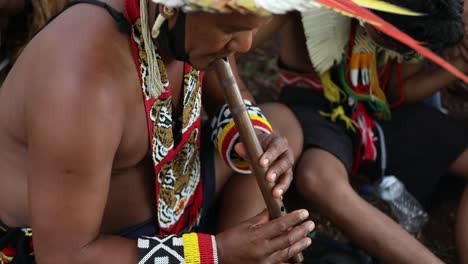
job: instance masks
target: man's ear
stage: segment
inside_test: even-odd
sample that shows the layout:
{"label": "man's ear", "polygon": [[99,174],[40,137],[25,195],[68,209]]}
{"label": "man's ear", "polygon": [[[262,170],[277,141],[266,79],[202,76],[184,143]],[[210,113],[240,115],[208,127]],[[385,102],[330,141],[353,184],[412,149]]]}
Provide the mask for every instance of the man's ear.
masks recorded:
{"label": "man's ear", "polygon": [[179,14],[177,13],[181,11],[177,8],[170,8],[164,5],[160,4],[161,5],[158,5],[159,14],[160,14],[167,19],[169,31],[170,30],[175,26],[177,19],[178,15]]}

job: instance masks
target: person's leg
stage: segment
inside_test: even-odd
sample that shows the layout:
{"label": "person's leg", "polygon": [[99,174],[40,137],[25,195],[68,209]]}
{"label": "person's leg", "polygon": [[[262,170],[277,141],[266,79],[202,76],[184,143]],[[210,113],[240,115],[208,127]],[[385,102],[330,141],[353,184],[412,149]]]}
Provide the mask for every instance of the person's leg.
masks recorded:
{"label": "person's leg", "polygon": [[[458,210],[456,223],[455,230],[455,236],[457,248],[460,260],[460,263],[468,263],[468,225],[467,227],[468,219],[468,186],[466,186],[462,196]],[[468,149],[460,155],[460,156],[452,165],[449,171],[455,175],[465,177],[463,178],[468,179]]]}
{"label": "person's leg", "polygon": [[[262,196],[254,175],[248,175],[236,174],[229,179],[222,189],[222,194],[219,201],[218,213],[218,231],[224,230],[238,223],[248,219],[258,214],[266,207]],[[300,125],[291,110],[283,105],[275,103],[270,103],[261,106],[263,112],[271,124],[275,132],[287,138],[290,145],[293,150],[296,161],[300,155],[302,148],[302,141],[303,137]],[[216,163],[223,162],[219,156],[216,159]]]}
{"label": "person's leg", "polygon": [[225,185],[218,200],[217,220],[218,218],[217,227],[217,232],[223,231],[233,226],[258,214],[266,207],[254,175],[234,174]]}
{"label": "person's leg", "polygon": [[354,242],[367,251],[387,263],[437,263],[441,262],[428,250],[390,218],[361,198],[353,189],[349,183],[347,170],[341,161],[325,150],[311,148],[304,152],[297,166],[296,173],[296,182],[298,191],[308,203],[342,229]]}
{"label": "person's leg", "polygon": [[[413,105],[404,105],[392,111],[392,121],[382,125],[385,133],[388,157],[387,161],[388,165],[387,172],[400,178],[407,188],[423,205],[430,206],[433,199],[433,194],[439,183],[440,178],[448,173],[468,179],[468,137],[468,127],[465,122],[453,119],[423,104],[415,104]],[[462,263],[468,263],[468,229],[466,225],[468,218],[468,191],[466,187],[458,210],[455,231],[455,236],[458,252]]]}
{"label": "person's leg", "polygon": [[458,209],[455,230],[455,237],[457,249],[459,257],[460,263],[468,263],[468,229],[467,225],[468,221],[468,190],[466,186],[463,194]]}
{"label": "person's leg", "polygon": [[466,179],[468,179],[468,149],[463,152],[451,166],[449,171],[455,175],[463,177]]}

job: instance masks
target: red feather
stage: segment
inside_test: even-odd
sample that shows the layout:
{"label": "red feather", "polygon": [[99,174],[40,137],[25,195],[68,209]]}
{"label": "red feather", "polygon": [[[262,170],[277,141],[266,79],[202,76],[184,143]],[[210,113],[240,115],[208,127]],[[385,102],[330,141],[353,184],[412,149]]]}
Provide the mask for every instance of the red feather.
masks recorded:
{"label": "red feather", "polygon": [[397,28],[384,20],[369,10],[349,0],[315,0],[320,4],[348,16],[362,19],[370,23],[375,27],[387,35],[403,43],[448,71],[468,84],[468,76],[463,73],[448,62],[440,57],[427,48],[422,46],[420,43]]}

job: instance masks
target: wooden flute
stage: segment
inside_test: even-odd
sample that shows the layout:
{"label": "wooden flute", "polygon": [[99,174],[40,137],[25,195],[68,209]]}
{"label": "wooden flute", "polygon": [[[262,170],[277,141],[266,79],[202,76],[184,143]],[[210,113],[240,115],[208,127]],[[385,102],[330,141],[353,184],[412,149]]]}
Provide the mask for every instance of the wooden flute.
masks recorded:
{"label": "wooden flute", "polygon": [[[218,78],[222,85],[227,103],[239,132],[240,140],[244,143],[249,157],[251,161],[251,165],[263,197],[270,215],[274,219],[275,219],[287,214],[287,211],[281,199],[274,198],[272,194],[272,190],[275,184],[267,181],[265,177],[268,170],[257,163],[264,152],[258,139],[244,103],[240,90],[227,58],[215,61],[215,66]],[[302,253],[299,253],[291,259],[296,263],[302,263],[304,260]]]}

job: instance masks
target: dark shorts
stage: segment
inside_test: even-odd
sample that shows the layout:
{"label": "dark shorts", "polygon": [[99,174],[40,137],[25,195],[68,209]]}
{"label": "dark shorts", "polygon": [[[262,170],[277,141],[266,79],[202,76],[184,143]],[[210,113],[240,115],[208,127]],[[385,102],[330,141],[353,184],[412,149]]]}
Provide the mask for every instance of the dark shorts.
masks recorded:
{"label": "dark shorts", "polygon": [[[392,111],[392,121],[380,123],[384,133],[387,152],[387,175],[394,175],[401,179],[407,187],[423,204],[427,205],[441,177],[446,174],[449,167],[468,147],[468,125],[461,121],[453,119],[434,108],[422,103],[410,105],[404,105]],[[320,110],[330,111],[329,104],[321,93],[306,88],[290,87],[284,87],[279,100],[289,106],[296,115],[302,126],[304,133],[304,149],[313,148],[323,149],[337,157],[350,173],[355,149],[356,135],[348,131],[342,123],[334,123],[319,114]],[[363,166],[367,175],[371,177],[381,175],[380,156],[379,152],[379,159]]]}
{"label": "dark shorts", "polygon": [[294,112],[302,127],[304,134],[304,150],[311,148],[319,148],[331,153],[339,159],[344,165],[346,169],[350,172],[352,167],[353,159],[354,144],[356,140],[355,136],[347,132],[346,128],[343,124],[331,122],[330,119],[320,115],[319,111],[330,112],[331,110],[330,103],[325,99],[321,93],[308,88],[298,87],[284,87],[279,98],[280,102],[284,103]]}
{"label": "dark shorts", "polygon": [[216,182],[215,163],[214,158],[215,148],[211,140],[211,129],[210,122],[205,122],[202,127],[201,142],[201,177],[202,177],[204,186],[203,187],[203,212],[201,217],[199,229],[196,231],[203,233],[213,233],[215,229],[216,221],[215,202],[216,186]]}

